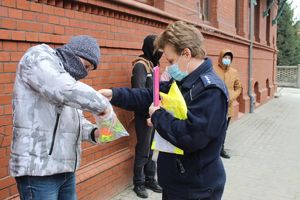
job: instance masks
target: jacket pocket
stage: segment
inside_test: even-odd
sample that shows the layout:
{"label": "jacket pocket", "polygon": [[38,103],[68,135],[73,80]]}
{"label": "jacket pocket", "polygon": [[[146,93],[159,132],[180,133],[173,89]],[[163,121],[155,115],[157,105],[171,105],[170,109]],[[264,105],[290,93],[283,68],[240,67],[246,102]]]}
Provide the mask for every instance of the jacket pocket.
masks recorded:
{"label": "jacket pocket", "polygon": [[53,150],[55,139],[58,126],[59,118],[60,118],[60,114],[57,114],[55,125],[53,132],[52,140],[50,148],[49,155],[51,155]]}

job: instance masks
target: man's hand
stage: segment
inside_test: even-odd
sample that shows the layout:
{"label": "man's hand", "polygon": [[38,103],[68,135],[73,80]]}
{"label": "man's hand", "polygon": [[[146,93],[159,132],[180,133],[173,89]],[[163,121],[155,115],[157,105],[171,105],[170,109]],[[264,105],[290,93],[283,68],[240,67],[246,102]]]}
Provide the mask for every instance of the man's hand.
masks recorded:
{"label": "man's hand", "polygon": [[98,91],[98,92],[104,96],[110,101],[112,98],[112,90],[110,89],[102,89]]}
{"label": "man's hand", "polygon": [[100,133],[99,129],[98,129],[94,131],[94,139],[97,143],[98,141],[99,136],[100,138]]}
{"label": "man's hand", "polygon": [[160,109],[160,102],[158,106],[154,106],[153,102],[149,108],[149,114],[151,119],[152,114],[157,110]]}
{"label": "man's hand", "polygon": [[105,119],[109,118],[112,114],[112,107],[110,106],[106,108],[103,112],[98,114],[97,117],[99,117],[101,119]]}

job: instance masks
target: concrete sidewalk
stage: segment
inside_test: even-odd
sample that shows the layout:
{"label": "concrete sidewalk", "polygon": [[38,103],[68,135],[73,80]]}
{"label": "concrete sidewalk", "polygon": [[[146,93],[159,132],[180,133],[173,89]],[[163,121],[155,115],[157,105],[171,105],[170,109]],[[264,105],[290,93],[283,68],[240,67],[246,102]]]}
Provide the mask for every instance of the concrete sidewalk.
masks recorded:
{"label": "concrete sidewalk", "polygon": [[[226,142],[225,148],[230,149],[231,159],[227,160],[223,160],[227,175],[227,182],[222,200],[300,200],[300,89],[279,88],[279,98],[272,99],[266,104],[260,107],[252,114],[247,114],[237,121],[234,122],[230,125]],[[130,187],[112,200],[139,200]],[[149,200],[161,200],[161,195],[149,191]]]}

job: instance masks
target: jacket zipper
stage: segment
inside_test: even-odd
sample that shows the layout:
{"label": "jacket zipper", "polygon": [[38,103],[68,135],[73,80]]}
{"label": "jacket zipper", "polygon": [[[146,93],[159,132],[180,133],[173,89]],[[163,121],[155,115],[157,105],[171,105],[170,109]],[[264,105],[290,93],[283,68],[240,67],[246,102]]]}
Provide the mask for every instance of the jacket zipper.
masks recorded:
{"label": "jacket zipper", "polygon": [[180,174],[184,174],[186,171],[180,159],[176,156],[175,160],[176,159],[177,168]]}
{"label": "jacket zipper", "polygon": [[49,155],[51,155],[53,150],[55,140],[57,129],[60,116],[60,114],[57,114],[56,121],[53,133],[52,141],[49,153]]}
{"label": "jacket zipper", "polygon": [[80,115],[79,117],[78,111],[77,111],[79,123],[78,133],[75,145],[75,153],[76,159],[75,157],[75,162],[74,173],[76,171],[77,163],[77,145],[80,134],[81,126]]}

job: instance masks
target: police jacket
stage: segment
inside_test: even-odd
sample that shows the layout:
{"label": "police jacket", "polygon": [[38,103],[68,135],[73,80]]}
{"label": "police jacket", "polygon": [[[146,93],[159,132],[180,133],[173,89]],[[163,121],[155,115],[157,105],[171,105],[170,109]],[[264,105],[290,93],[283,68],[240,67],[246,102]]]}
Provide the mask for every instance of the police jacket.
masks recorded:
{"label": "police jacket", "polygon": [[[185,154],[181,156],[173,154],[160,152],[157,163],[158,176],[158,180],[164,191],[183,198],[187,198],[198,199],[206,197],[210,197],[214,190],[223,190],[225,182],[225,173],[222,162],[220,158],[220,152],[226,129],[228,101],[227,89],[222,80],[217,76],[213,70],[211,60],[207,59],[202,64],[184,79],[177,83],[188,107],[188,119],[184,120],[178,120],[162,108],[154,112],[151,118],[154,127],[162,137],[176,146],[184,150]],[[111,103],[128,110],[147,110],[152,102],[152,89],[142,89],[114,88]],[[160,91],[167,93],[173,80],[160,84]]]}

